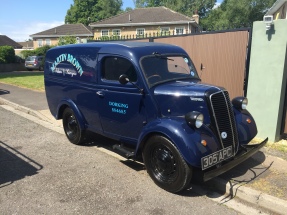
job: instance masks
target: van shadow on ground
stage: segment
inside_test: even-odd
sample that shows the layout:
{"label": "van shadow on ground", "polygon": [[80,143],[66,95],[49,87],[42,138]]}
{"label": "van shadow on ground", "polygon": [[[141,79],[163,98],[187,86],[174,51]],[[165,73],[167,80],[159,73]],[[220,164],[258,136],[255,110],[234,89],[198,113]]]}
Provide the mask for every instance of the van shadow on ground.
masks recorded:
{"label": "van shadow on ground", "polygon": [[[265,167],[261,164],[265,161],[265,156],[263,152],[259,151],[251,157],[242,163],[238,165],[232,169],[221,175],[217,177],[220,178],[223,184],[217,184],[216,178],[205,182],[196,182],[192,181],[188,189],[184,191],[179,193],[179,195],[187,196],[191,197],[194,196],[198,196],[203,195],[198,193],[196,195],[193,188],[195,186],[204,188],[206,190],[205,195],[211,198],[224,197],[222,198],[233,199],[236,195],[237,189],[239,187],[265,176],[272,172],[268,169],[272,166],[272,162],[269,167]],[[121,144],[121,142],[117,141],[92,133],[88,135],[89,138],[83,146],[86,147],[96,147],[103,148],[110,151],[113,151],[112,146],[116,144]],[[135,162],[131,160],[120,160],[120,162],[136,171],[141,171],[146,169],[142,161],[138,162]],[[229,183],[231,187],[229,191],[226,190],[226,184]],[[226,197],[222,196],[226,193],[231,193]],[[194,174],[198,174],[195,171]]]}
{"label": "van shadow on ground", "polygon": [[0,89],[0,95],[10,94],[10,91],[4,90],[5,89]]}
{"label": "van shadow on ground", "polygon": [[[83,146],[88,147],[94,147],[103,148],[112,152],[114,152],[113,147],[113,145],[121,145],[121,142],[93,133],[89,132],[87,135],[88,138]],[[145,170],[145,167],[141,159],[140,158],[139,162],[134,162],[133,160],[123,159],[124,160],[120,160],[120,162],[136,171],[140,171]]]}
{"label": "van shadow on ground", "polygon": [[3,187],[7,186],[18,180],[22,179],[27,176],[31,176],[37,174],[43,167],[43,166],[30,158],[18,151],[21,148],[13,148],[1,141],[0,142],[0,189]]}
{"label": "van shadow on ground", "polygon": [[[224,197],[225,201],[233,199],[236,195],[239,188],[247,184],[252,183],[261,178],[267,177],[268,175],[273,173],[269,170],[274,162],[271,163],[266,167],[262,165],[266,158],[263,152],[259,151],[251,157],[242,163],[218,177],[222,183],[218,184],[218,179],[213,179],[201,184],[204,187],[214,191],[218,192],[217,196],[212,193],[210,195],[211,198],[216,198],[222,196],[226,193],[228,193],[228,195]],[[226,185],[229,184],[231,189],[226,190]]]}

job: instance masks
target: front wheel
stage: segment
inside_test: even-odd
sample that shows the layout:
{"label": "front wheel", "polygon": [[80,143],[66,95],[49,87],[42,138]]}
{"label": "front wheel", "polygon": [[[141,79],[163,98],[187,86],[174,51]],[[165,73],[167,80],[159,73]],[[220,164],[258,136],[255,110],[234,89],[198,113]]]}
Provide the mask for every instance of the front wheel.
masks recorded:
{"label": "front wheel", "polygon": [[77,145],[82,144],[84,141],[84,131],[82,131],[79,125],[79,123],[72,109],[71,108],[67,108],[64,110],[63,117],[63,125],[65,133],[70,142]]}
{"label": "front wheel", "polygon": [[164,137],[159,135],[155,135],[148,140],[144,148],[143,153],[143,157],[146,168],[148,173],[155,183],[160,187],[172,193],[176,193],[186,188],[189,184],[191,180],[192,172],[190,168],[187,164],[178,150],[175,146],[171,141]]}

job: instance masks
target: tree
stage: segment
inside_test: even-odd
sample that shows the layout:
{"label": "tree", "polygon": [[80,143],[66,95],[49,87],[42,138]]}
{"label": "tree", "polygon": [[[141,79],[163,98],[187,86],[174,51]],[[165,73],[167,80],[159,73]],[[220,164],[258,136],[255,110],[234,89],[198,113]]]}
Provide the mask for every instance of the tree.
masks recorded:
{"label": "tree", "polygon": [[201,18],[202,17],[206,16],[206,15],[214,6],[216,2],[216,0],[133,0],[135,5],[137,8],[146,7],[153,7],[164,6],[175,11],[183,14],[187,16],[191,16],[196,13],[197,11]]}
{"label": "tree", "polygon": [[92,22],[96,22],[103,19],[113,16],[121,12],[122,0],[74,0],[74,4],[72,4],[68,10],[66,15],[65,18],[65,23],[70,23],[74,24],[77,23],[81,23],[87,25]]}
{"label": "tree", "polygon": [[128,12],[133,10],[134,9],[130,7],[126,7],[125,12]]}
{"label": "tree", "polygon": [[224,0],[218,8],[213,10],[209,13],[207,17],[202,19],[200,25],[205,29],[216,29],[218,30],[224,28],[232,28],[247,27],[251,26],[254,21],[263,20],[263,16],[267,11],[274,3],[277,0],[240,0],[242,1],[234,0]]}
{"label": "tree", "polygon": [[63,36],[59,38],[58,46],[70,44],[75,44],[76,42],[76,38],[75,36],[71,36],[67,35],[69,36]]}

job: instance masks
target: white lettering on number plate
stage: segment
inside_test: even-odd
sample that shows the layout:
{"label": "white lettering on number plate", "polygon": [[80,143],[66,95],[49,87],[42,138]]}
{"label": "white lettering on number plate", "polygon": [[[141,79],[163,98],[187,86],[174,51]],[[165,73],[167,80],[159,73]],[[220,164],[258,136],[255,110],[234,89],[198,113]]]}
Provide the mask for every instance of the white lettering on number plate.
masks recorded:
{"label": "white lettering on number plate", "polygon": [[230,146],[228,147],[216,152],[209,155],[201,158],[201,162],[202,170],[204,170],[221,162],[233,156],[232,150],[232,146]]}

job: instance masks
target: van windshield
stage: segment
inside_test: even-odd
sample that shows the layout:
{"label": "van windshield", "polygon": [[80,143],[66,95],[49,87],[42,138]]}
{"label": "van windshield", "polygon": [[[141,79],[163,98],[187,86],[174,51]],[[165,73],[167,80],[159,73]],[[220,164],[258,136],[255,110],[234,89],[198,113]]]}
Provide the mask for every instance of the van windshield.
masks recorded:
{"label": "van windshield", "polygon": [[189,57],[180,55],[181,56],[169,55],[165,55],[155,54],[150,56],[146,56],[141,59],[141,66],[143,71],[149,87],[152,87],[158,84],[170,81],[173,81],[185,79],[199,79],[198,75],[194,66],[192,62]]}

